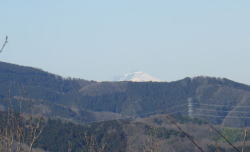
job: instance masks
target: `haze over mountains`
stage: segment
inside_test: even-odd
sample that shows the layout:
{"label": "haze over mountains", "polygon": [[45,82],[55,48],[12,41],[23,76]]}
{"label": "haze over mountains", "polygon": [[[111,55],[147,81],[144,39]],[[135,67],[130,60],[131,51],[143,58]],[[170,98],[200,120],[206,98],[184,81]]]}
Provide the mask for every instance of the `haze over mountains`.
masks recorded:
{"label": "haze over mountains", "polygon": [[[242,84],[223,78],[202,77],[188,78],[172,82],[133,82],[129,81],[113,82],[102,82],[88,81],[80,79],[65,79],[59,76],[55,75],[33,68],[20,66],[8,63],[0,62],[0,92],[0,99],[1,109],[6,109],[7,106],[5,101],[9,98],[6,91],[10,88],[15,88],[10,95],[13,100],[23,102],[23,112],[34,111],[39,114],[49,117],[57,117],[82,122],[86,122],[115,119],[130,116],[142,116],[160,113],[178,112],[179,110],[183,115],[205,116],[215,123],[228,125],[239,126],[249,125],[249,119],[243,119],[249,117],[249,113],[243,113],[250,109],[250,86]],[[192,113],[188,113],[188,104],[192,103]],[[241,119],[232,119],[240,116],[245,116]],[[145,73],[135,73],[141,76]],[[242,111],[242,113],[234,111]]]}
{"label": "haze over mountains", "polygon": [[[7,0],[0,3],[1,16],[0,31],[0,152],[250,152],[250,73],[249,68],[250,60],[250,20],[248,20],[250,12],[250,1],[223,0],[207,1],[188,1],[112,0],[85,0],[69,1],[65,0],[15,1]],[[124,74],[115,78],[116,74]]]}
{"label": "haze over mountains", "polygon": [[[89,81],[81,79],[66,79],[56,75],[34,68],[21,66],[4,62],[0,62],[0,108],[2,112],[7,111],[10,106],[17,112],[21,112],[24,115],[31,114],[36,116],[41,115],[48,120],[45,130],[37,142],[36,147],[41,148],[47,151],[67,151],[68,142],[72,140],[72,147],[74,151],[79,151],[88,152],[90,148],[85,138],[82,138],[87,134],[96,138],[99,148],[106,146],[104,151],[115,152],[139,152],[143,149],[142,145],[149,146],[148,140],[155,141],[150,144],[159,144],[160,151],[166,152],[166,148],[170,152],[175,152],[196,151],[197,149],[188,142],[182,132],[178,130],[168,121],[166,116],[171,115],[179,121],[180,125],[197,139],[204,149],[213,152],[216,147],[214,140],[220,140],[216,133],[209,132],[209,127],[207,123],[228,127],[234,127],[238,128],[243,127],[250,126],[250,86],[232,81],[225,78],[202,77],[186,78],[172,82],[152,82],[152,79],[142,79],[149,82],[134,82],[127,78],[126,81],[104,82]],[[237,144],[241,138],[241,130],[237,129],[233,130],[236,134],[229,134],[231,130],[225,129],[227,134]],[[126,76],[131,78],[149,75],[142,73],[137,73]],[[229,146],[221,145],[223,150],[229,152],[233,151]],[[5,124],[0,118],[0,123]]]}

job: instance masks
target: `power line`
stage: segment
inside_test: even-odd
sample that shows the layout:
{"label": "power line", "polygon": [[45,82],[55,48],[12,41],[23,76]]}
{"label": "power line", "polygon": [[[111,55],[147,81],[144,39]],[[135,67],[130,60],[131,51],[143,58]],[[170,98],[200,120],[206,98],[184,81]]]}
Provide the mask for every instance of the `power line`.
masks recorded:
{"label": "power line", "polygon": [[215,107],[213,106],[218,107],[230,107],[235,108],[233,107],[246,108],[250,108],[250,106],[245,105],[247,106],[240,105],[242,106],[236,105],[225,105],[213,104],[209,104],[195,103],[191,103],[194,105],[208,106],[210,106]]}
{"label": "power line", "polygon": [[215,132],[224,139],[227,143],[228,144],[236,151],[238,152],[242,152],[235,146],[234,145],[229,139],[226,138],[228,137],[226,137],[217,129],[206,119],[207,120],[201,119],[206,122],[207,122],[208,126]]}
{"label": "power line", "polygon": [[[180,113],[178,114],[184,113],[183,109],[180,109],[182,110],[170,112],[164,113],[168,115],[166,116],[174,126],[184,134],[192,143],[199,151],[204,152],[204,150],[194,141],[193,137],[186,132],[180,127],[175,119],[170,116],[170,114]],[[146,113],[139,115],[140,117],[148,115],[157,114],[161,113],[159,112],[164,112],[179,108],[183,107],[186,108],[187,104],[183,104],[181,105],[173,106],[164,110],[153,112]],[[226,141],[232,148],[238,152],[240,152],[240,150],[231,143],[223,134],[207,121],[205,122],[208,122],[210,128],[212,129]],[[212,117],[218,117],[240,119],[238,118],[245,119],[250,119],[250,117],[231,116],[212,115],[204,114],[195,114],[194,112],[193,116],[197,116]],[[202,108],[196,108],[196,110],[200,110],[214,112],[218,111],[225,112],[248,113],[250,112],[241,111],[237,111],[219,110],[214,110]],[[128,117],[117,119],[112,119],[115,120],[120,120],[131,119],[135,119],[139,117],[128,116]],[[224,107],[229,105],[224,105],[206,104],[200,104],[198,105],[213,106],[217,106]],[[86,124],[89,124],[99,122],[104,122],[102,121],[95,121],[91,122]],[[230,106],[233,107],[250,107],[250,106]],[[106,120],[105,120],[103,121],[108,121]],[[196,102],[195,104],[197,105]],[[110,121],[112,121],[111,119]]]}
{"label": "power line", "polygon": [[[135,119],[139,117],[142,117],[150,115],[159,114],[163,113],[164,114],[172,114],[181,113],[185,113],[187,112],[183,111],[186,107],[187,108],[188,103],[184,104],[178,105],[176,105],[166,109],[153,112],[144,113],[142,114],[138,114],[138,116],[126,116],[122,118],[120,118],[108,120],[95,121],[87,122],[86,124],[96,123],[100,122],[116,120],[126,120]],[[242,116],[227,116],[219,115],[201,114],[197,114],[193,113],[192,115],[194,116],[209,117],[226,118],[224,117],[229,118],[236,119],[240,118],[245,119],[250,119],[250,117]],[[219,112],[228,112],[239,113],[243,113],[250,114],[250,112],[230,110],[219,110],[221,109],[214,110],[203,108],[196,108],[194,107],[193,111],[197,110],[202,111]],[[221,106],[219,107],[225,106],[229,106],[227,105],[223,105],[209,104],[205,104],[191,103],[196,105],[213,106]],[[249,107],[250,109],[250,106],[230,106],[233,107]],[[173,111],[172,110],[180,108],[182,109],[181,110]],[[182,106],[184,108],[181,108]]]}
{"label": "power line", "polygon": [[187,104],[184,104],[172,106],[171,107],[166,109],[153,112],[146,113],[140,114],[138,114],[140,117],[154,114],[159,114],[163,112],[169,112],[171,110],[181,107],[187,106],[189,104],[185,103]]}
{"label": "power line", "polygon": [[222,118],[226,118],[229,119],[227,118],[237,119],[241,118],[242,119],[250,119],[250,117],[238,116],[226,116],[218,115],[214,115],[200,114],[192,114],[195,116],[199,116],[204,117],[202,116],[207,117],[213,117]]}
{"label": "power line", "polygon": [[186,132],[180,127],[175,119],[169,115],[166,115],[167,119],[170,120],[171,123],[180,131],[188,138],[197,149],[201,152],[205,152],[196,142],[193,137]]}
{"label": "power line", "polygon": [[238,152],[241,152],[238,148],[231,143],[223,134],[212,125],[209,123],[208,124],[211,129],[212,129],[224,139],[232,148]]}
{"label": "power line", "polygon": [[199,108],[195,108],[195,110],[202,111],[216,112],[226,112],[230,113],[228,112],[233,113],[243,113],[250,114],[250,110],[249,112],[243,111],[229,110],[223,110],[219,109],[213,110],[214,109],[210,110],[212,109]]}
{"label": "power line", "polygon": [[[193,137],[186,132],[180,127],[175,119],[170,116],[170,114],[180,113],[178,114],[184,113],[183,109],[179,110],[181,111],[176,111],[165,113],[172,124],[186,136],[199,151],[204,152],[204,150],[194,141]],[[208,123],[210,128],[212,129],[224,139],[232,148],[238,152],[240,152],[240,150],[236,147],[219,131],[213,126],[209,123]],[[170,110],[168,109],[174,109],[182,107],[188,105],[186,104],[181,104],[183,105],[179,105],[168,108],[164,110],[153,112],[145,113],[140,115],[140,117],[153,114],[158,114],[161,112],[165,112]],[[245,117],[227,116],[216,115],[198,114],[192,114],[195,116],[216,117],[220,117],[235,118],[236,119],[241,118],[245,118],[250,119],[250,117]],[[107,121],[118,120],[135,119],[139,117],[130,116],[126,116],[128,117],[122,118],[109,120],[97,121],[93,121],[87,124],[95,123]],[[202,105],[215,106],[225,106],[223,105],[214,105],[204,104]],[[197,110],[207,110],[209,109],[200,108]],[[217,111],[215,110],[208,110],[211,111]],[[239,111],[234,111],[237,112],[241,112]],[[227,111],[225,112],[229,112],[231,111]],[[186,108],[188,107],[183,107]]]}
{"label": "power line", "polygon": [[[110,121],[119,120],[117,121],[122,120],[131,120],[132,119],[133,120],[140,117],[146,116],[150,114],[153,114],[151,113],[146,113],[142,114],[138,116],[126,116],[122,118],[112,119],[108,120],[90,121],[84,124],[100,123],[101,122]],[[163,114],[171,114],[172,115],[178,113],[184,113],[184,109],[181,109],[181,110],[165,113]],[[161,114],[158,112],[156,113],[154,114]]]}

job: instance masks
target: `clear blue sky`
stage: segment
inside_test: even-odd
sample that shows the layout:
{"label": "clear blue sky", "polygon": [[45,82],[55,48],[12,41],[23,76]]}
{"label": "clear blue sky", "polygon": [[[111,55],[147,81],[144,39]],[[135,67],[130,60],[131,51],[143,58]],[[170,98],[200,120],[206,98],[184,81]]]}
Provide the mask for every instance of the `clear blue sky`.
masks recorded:
{"label": "clear blue sky", "polygon": [[250,83],[250,6],[250,0],[38,0],[22,0],[18,1],[8,0],[0,0],[0,39],[3,40],[6,33],[9,37],[9,43],[5,50],[0,56],[1,61],[9,62],[43,69],[47,71],[65,76],[77,77],[96,80],[112,80],[114,76],[133,71],[140,70],[148,73],[160,79],[170,81],[179,79],[189,76],[208,75],[206,76],[225,77],[241,82]]}

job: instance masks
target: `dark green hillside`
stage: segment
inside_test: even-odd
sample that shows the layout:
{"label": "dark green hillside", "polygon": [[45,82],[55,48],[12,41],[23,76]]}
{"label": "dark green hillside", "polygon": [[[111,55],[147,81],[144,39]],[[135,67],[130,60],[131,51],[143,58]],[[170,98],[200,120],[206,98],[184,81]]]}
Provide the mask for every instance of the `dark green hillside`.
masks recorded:
{"label": "dark green hillside", "polygon": [[0,82],[6,84],[6,87],[12,83],[18,85],[18,84],[31,87],[33,86],[46,89],[47,90],[57,91],[63,93],[65,93],[74,89],[79,89],[80,87],[80,83],[75,80],[67,80],[61,77],[44,71],[29,67],[20,66],[12,64],[1,62],[0,63],[0,74],[1,72],[0,78]]}
{"label": "dark green hillside", "polygon": [[15,109],[19,111],[21,106],[21,112],[34,112],[38,114],[42,114],[46,116],[61,117],[67,119],[82,119],[79,121],[84,121],[89,119],[94,120],[91,116],[87,118],[85,117],[81,117],[81,115],[91,115],[90,113],[84,110],[81,110],[77,113],[73,111],[70,107],[65,106],[65,104],[69,104],[73,101],[79,96],[77,93],[80,88],[92,82],[76,79],[65,79],[59,76],[48,73],[34,68],[26,67],[0,62],[0,102],[4,109],[9,105],[8,101],[11,100],[13,105]]}
{"label": "dark green hillside", "polygon": [[[122,129],[122,122],[115,121],[105,122],[98,124],[94,124],[90,126],[83,126],[77,125],[70,123],[64,123],[59,120],[49,120],[47,125],[37,143],[36,146],[45,150],[67,152],[70,145],[73,151],[90,151],[91,148],[96,149],[103,149],[104,151],[117,152],[122,152],[126,150],[127,140],[125,134]],[[94,144],[92,148],[90,144]]]}

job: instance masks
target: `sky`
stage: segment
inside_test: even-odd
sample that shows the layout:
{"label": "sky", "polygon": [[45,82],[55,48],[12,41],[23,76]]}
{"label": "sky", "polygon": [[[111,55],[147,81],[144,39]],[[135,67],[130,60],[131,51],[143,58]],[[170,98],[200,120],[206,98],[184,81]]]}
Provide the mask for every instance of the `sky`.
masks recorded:
{"label": "sky", "polygon": [[24,0],[20,1],[8,0],[0,0],[0,40],[4,41],[5,35],[9,35],[9,42],[4,51],[0,56],[0,61],[35,67],[53,73],[61,75],[65,77],[72,77],[81,78],[89,80],[112,80],[115,76],[134,71],[142,71],[150,74],[162,80],[169,81],[177,80],[186,77],[202,76],[225,77],[240,82],[250,84],[250,22],[249,18],[250,12],[250,0],[122,0],[39,0]]}

